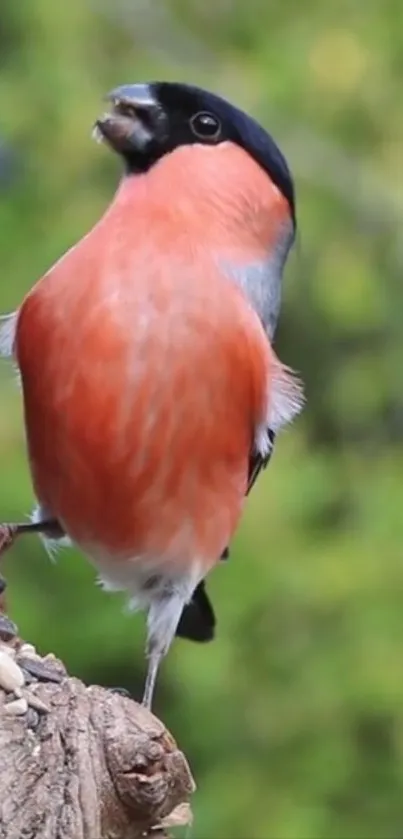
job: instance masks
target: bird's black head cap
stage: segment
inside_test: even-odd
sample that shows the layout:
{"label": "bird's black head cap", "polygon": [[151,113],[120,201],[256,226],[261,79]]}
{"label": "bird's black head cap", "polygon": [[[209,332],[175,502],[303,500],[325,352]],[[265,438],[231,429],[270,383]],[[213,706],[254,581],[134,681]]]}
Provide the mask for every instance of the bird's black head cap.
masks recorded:
{"label": "bird's black head cap", "polygon": [[213,145],[228,141],[238,144],[264,169],[288,202],[292,218],[295,224],[295,196],[293,180],[286,160],[273,138],[251,117],[221,97],[197,87],[180,83],[162,82],[153,82],[146,84],[123,85],[111,92],[107,98],[113,103],[113,110],[95,123],[98,131],[116,151],[123,156],[127,169],[131,172],[145,172],[163,156],[179,146],[198,143]]}

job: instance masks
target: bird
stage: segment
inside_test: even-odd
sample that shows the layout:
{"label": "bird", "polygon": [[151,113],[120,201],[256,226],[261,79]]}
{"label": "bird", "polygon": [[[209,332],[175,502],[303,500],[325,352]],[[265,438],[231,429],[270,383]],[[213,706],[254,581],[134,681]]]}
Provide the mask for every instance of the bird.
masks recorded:
{"label": "bird", "polygon": [[30,521],[0,525],[0,554],[25,533],[38,533],[49,547],[62,543],[73,544],[93,563],[105,590],[127,591],[131,607],[147,611],[147,669],[142,703],[151,710],[159,667],[176,635],[204,642],[215,634],[215,613],[205,587],[206,575],[225,557],[244,510],[247,495],[270,458],[277,433],[301,412],[305,399],[301,377],[278,359],[272,344],[280,308],[282,272],[296,232],[295,190],[288,164],[271,135],[249,115],[219,95],[186,83],[154,81],[120,85],[105,96],[108,106],[93,126],[94,137],[120,158],[122,174],[113,199],[93,228],[36,282],[15,311],[0,318],[0,355],[14,360],[21,382],[28,460],[36,502]]}

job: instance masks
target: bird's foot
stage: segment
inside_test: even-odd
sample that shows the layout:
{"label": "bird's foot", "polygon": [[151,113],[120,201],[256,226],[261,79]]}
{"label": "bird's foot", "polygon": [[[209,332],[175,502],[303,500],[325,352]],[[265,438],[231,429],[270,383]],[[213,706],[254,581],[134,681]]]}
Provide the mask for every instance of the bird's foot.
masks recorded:
{"label": "bird's foot", "polygon": [[129,690],[125,688],[121,687],[108,687],[109,691],[112,693],[123,696],[124,697],[129,699],[133,699],[133,698]]}
{"label": "bird's foot", "polygon": [[4,523],[0,525],[0,556],[8,550],[14,543],[19,533],[18,529],[18,525]]}

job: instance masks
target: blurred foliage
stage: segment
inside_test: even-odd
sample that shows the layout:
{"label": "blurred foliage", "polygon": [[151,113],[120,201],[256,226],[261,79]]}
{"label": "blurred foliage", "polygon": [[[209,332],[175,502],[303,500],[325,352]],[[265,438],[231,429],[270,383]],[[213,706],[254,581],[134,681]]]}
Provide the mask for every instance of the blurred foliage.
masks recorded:
{"label": "blurred foliage", "polygon": [[[178,640],[164,664],[155,707],[187,753],[198,783],[193,834],[196,839],[365,839],[397,839],[403,834],[403,543],[402,246],[398,231],[403,202],[402,132],[403,4],[397,0],[316,0],[276,2],[268,0],[174,0],[170,3],[122,0],[57,4],[50,0],[2,0],[0,27],[0,171],[0,310],[14,308],[38,276],[91,227],[111,199],[118,177],[118,161],[90,141],[90,130],[107,90],[122,82],[157,78],[190,80],[221,92],[254,113],[278,139],[289,158],[297,183],[299,238],[285,281],[283,315],[278,337],[279,355],[303,374],[309,400],[304,416],[280,440],[272,464],[252,495],[229,561],[213,573],[209,584],[220,617],[216,643],[199,648]],[[126,686],[138,697],[143,679],[144,620],[123,614],[122,601],[95,588],[93,569],[70,551],[52,568],[38,541],[26,539],[5,560],[13,612],[22,632],[42,650],[51,649],[64,658],[71,671],[89,682]],[[24,448],[20,396],[9,367],[0,366],[1,519],[17,519],[31,508],[32,497]]]}

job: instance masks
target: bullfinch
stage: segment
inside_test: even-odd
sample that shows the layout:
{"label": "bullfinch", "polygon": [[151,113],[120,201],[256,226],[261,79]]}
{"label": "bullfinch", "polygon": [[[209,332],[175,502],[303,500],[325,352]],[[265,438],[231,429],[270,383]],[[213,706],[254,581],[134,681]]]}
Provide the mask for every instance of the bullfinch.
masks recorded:
{"label": "bullfinch", "polygon": [[244,508],[246,495],[271,455],[275,434],[303,408],[303,391],[299,378],[277,358],[271,344],[279,312],[282,271],[296,231],[294,186],[286,161],[270,135],[257,122],[219,96],[187,84],[155,82],[120,86],[108,94],[109,108],[95,123],[95,136],[120,157],[124,172],[112,202],[96,225],[33,286],[17,311],[0,319],[0,354],[13,358],[20,373],[29,464],[37,503],[30,521],[0,527],[0,551],[25,532],[38,532],[49,545],[69,540],[93,561],[105,589],[128,591],[131,607],[147,610],[147,672],[143,703],[151,708],[158,668],[175,635],[206,641],[214,634],[215,616],[203,582],[220,557],[225,557]]}

